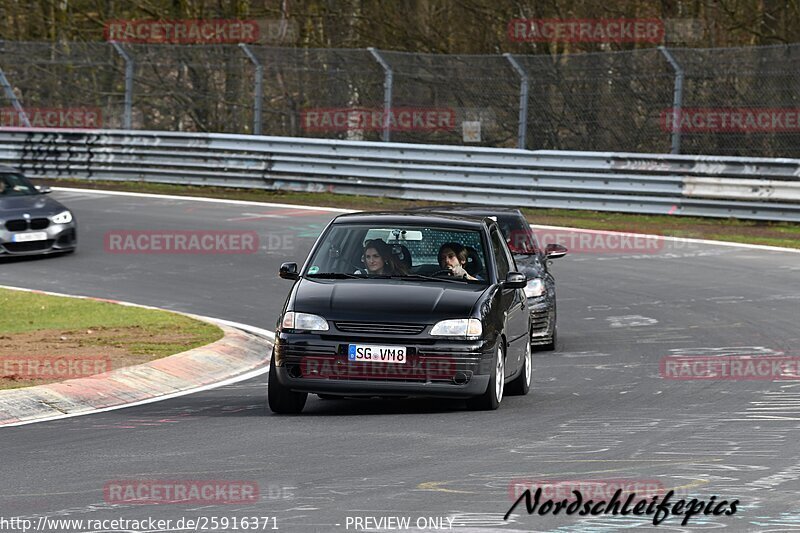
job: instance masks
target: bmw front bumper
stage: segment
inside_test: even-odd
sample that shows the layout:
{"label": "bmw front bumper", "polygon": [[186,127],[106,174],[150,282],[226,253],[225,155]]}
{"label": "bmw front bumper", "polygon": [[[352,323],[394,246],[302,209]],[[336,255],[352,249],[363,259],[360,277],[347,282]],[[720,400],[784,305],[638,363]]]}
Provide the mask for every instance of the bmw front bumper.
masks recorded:
{"label": "bmw front bumper", "polygon": [[[40,230],[32,230],[17,232],[8,231],[4,223],[0,222],[0,257],[34,255],[66,252],[75,250],[77,245],[77,225],[74,221],[67,224],[50,224],[47,228]],[[46,233],[46,238],[32,241],[14,242],[14,235],[24,235],[33,233]]]}

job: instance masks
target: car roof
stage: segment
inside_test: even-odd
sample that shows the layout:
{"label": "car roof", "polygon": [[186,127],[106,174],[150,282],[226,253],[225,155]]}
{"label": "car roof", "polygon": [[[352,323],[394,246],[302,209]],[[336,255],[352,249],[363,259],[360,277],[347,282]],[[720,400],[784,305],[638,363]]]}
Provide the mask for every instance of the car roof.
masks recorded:
{"label": "car roof", "polygon": [[460,213],[468,215],[485,217],[499,215],[512,215],[524,217],[519,209],[514,207],[500,206],[476,205],[435,205],[429,206],[411,208],[406,211],[413,212],[447,212]]}
{"label": "car roof", "polygon": [[472,229],[479,229],[484,222],[489,223],[494,221],[485,217],[450,214],[435,212],[384,211],[366,212],[352,213],[340,215],[334,219],[333,223],[405,224],[436,225]]}

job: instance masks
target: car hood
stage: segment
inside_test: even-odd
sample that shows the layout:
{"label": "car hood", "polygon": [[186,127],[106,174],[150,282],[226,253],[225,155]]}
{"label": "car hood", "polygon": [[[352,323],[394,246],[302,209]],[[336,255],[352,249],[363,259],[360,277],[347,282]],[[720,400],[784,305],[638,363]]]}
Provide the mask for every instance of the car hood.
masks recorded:
{"label": "car hood", "polygon": [[21,218],[24,213],[30,214],[32,218],[51,216],[60,213],[66,209],[61,203],[45,195],[37,194],[36,195],[16,196],[0,196],[0,219],[8,219]]}
{"label": "car hood", "polygon": [[317,314],[331,320],[424,323],[431,323],[448,318],[465,318],[469,316],[476,303],[487,289],[487,285],[426,282],[418,283],[399,280],[315,280],[303,278],[295,287],[292,309],[296,311]]}
{"label": "car hood", "polygon": [[538,256],[534,255],[522,255],[514,254],[514,256],[517,266],[519,272],[525,274],[526,278],[529,279],[543,276],[545,271],[544,266]]}

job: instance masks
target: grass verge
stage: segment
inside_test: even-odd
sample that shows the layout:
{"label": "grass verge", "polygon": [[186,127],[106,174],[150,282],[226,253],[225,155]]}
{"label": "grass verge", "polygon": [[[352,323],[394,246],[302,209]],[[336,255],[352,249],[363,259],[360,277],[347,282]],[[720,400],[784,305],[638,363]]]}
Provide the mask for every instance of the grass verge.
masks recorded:
{"label": "grass verge", "polygon": [[[688,238],[707,239],[795,248],[800,248],[800,224],[794,223],[661,215],[644,215],[576,210],[523,208],[523,212],[531,223],[536,224],[651,234]],[[441,205],[447,202],[412,201],[388,198],[322,193],[284,191],[264,191],[214,187],[184,186],[135,182],[93,181],[74,179],[55,179],[41,182],[54,186],[72,187],[191,196],[344,208],[359,210],[403,209],[428,205]]]}
{"label": "grass verge", "polygon": [[[92,374],[92,369],[103,371],[139,364],[208,344],[222,338],[224,332],[218,327],[171,312],[138,308],[88,300],[54,296],[4,289],[0,289],[0,363],[0,389],[16,388],[47,383],[75,377],[85,377]],[[73,362],[71,367],[64,362]]]}

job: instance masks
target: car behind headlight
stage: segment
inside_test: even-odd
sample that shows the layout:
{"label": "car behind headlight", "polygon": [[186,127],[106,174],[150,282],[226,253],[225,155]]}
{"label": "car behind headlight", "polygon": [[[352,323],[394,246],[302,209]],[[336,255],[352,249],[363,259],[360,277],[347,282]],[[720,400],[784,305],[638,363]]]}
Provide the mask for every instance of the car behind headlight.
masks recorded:
{"label": "car behind headlight", "polygon": [[327,321],[322,317],[312,314],[297,312],[287,312],[283,317],[281,325],[282,329],[289,329],[311,331],[327,331],[329,328]]}
{"label": "car behind headlight", "polygon": [[545,291],[545,287],[543,282],[541,278],[534,278],[527,281],[526,287],[524,288],[524,292],[527,298],[534,298],[539,297],[543,295]]}
{"label": "car behind headlight", "polygon": [[481,336],[482,332],[482,325],[480,320],[473,318],[467,319],[451,319],[438,322],[433,327],[430,333],[433,336],[441,336],[465,338],[477,338]]}
{"label": "car behind headlight", "polygon": [[66,210],[56,215],[50,217],[51,221],[55,224],[67,224],[69,223],[74,219],[70,211]]}

